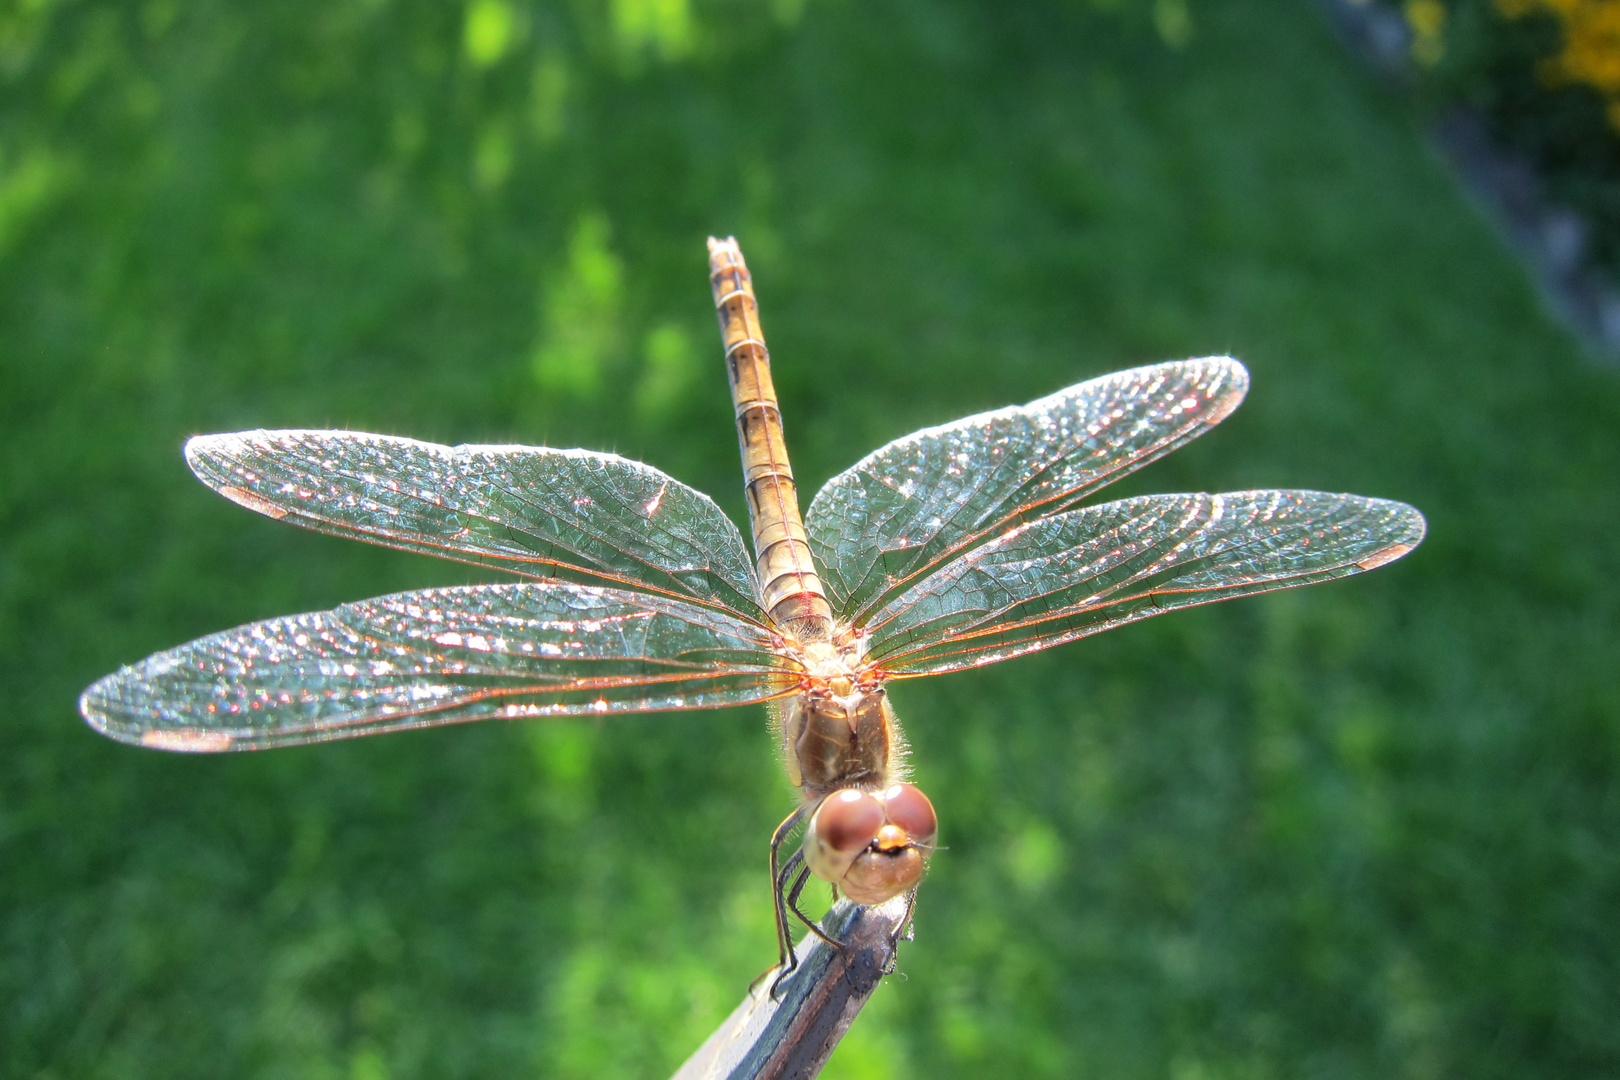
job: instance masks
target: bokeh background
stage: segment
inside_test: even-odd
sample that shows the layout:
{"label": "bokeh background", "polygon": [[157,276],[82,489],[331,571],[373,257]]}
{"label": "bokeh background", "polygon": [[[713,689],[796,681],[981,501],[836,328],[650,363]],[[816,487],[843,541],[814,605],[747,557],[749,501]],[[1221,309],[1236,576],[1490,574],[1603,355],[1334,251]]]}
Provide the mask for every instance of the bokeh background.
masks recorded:
{"label": "bokeh background", "polygon": [[1131,479],[1128,491],[1298,486],[1403,498],[1429,515],[1430,539],[1409,558],[1364,578],[1176,614],[983,671],[906,683],[893,692],[945,828],[908,949],[827,1070],[834,1077],[1372,1078],[1611,1077],[1620,1069],[1620,693],[1615,676],[1620,566],[1620,386],[1549,322],[1516,263],[1428,148],[1409,106],[1353,65],[1311,3],[1250,0],[570,0],[296,0],[274,4],[11,0],[0,21],[0,1074],[22,1078],[658,1077],[692,1052],[773,956],[763,843],[791,802],[759,708],[593,722],[488,724],[248,755],[172,756],[103,741],[75,716],[77,692],[121,663],[237,623],[414,587],[475,581],[471,569],[305,533],[243,511],[199,486],[179,457],[186,435],[264,426],[353,427],[453,443],[511,441],[612,450],[659,466],[742,514],[736,449],[705,274],[704,236],[736,233],[754,268],[796,468],[806,492],[888,438],[1143,362],[1230,352],[1254,373],[1249,402],[1216,432]]}

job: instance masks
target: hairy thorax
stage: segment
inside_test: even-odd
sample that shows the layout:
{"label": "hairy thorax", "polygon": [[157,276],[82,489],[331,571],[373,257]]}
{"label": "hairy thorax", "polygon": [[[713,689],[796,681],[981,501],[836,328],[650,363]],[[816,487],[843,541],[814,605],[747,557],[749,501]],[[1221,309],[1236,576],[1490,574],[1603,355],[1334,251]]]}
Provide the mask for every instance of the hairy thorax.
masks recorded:
{"label": "hairy thorax", "polygon": [[784,700],[779,714],[784,755],[788,776],[810,802],[821,799],[833,791],[848,788],[869,792],[885,788],[896,780],[904,749],[896,720],[880,681],[862,673],[860,651],[852,644],[839,645],[821,641],[804,644],[799,650],[806,672],[801,692]]}

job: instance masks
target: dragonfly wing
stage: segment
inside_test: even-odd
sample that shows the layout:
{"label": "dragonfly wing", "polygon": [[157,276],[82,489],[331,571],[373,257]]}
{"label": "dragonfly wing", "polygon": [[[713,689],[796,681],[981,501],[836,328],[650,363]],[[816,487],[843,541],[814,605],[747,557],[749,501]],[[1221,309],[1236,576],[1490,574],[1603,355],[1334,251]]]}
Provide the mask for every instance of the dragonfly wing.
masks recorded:
{"label": "dragonfly wing", "polygon": [[540,579],[562,572],[715,604],[761,621],[752,565],[738,529],[707,496],[647,465],[606,453],[516,446],[445,446],[402,438],[344,431],[263,430],[195,437],[186,444],[187,462],[202,481],[237,503],[269,516],[332,534],[495,567]]}
{"label": "dragonfly wing", "polygon": [[807,520],[809,538],[835,611],[845,623],[859,625],[913,581],[958,554],[1024,520],[1064,510],[1101,487],[1154,460],[1216,424],[1238,406],[1249,384],[1246,369],[1231,358],[1217,357],[1152,365],[1093,379],[1023,406],[1003,408],[914,433],[884,446],[826,484],[813,500]]}
{"label": "dragonfly wing", "polygon": [[766,633],[752,623],[705,606],[641,593],[553,581],[470,586],[409,592],[346,605],[328,611],[266,620],[202,638],[122,669],[92,685],[81,697],[81,711],[93,727],[115,739],[159,748],[195,751],[253,749],[481,719],[689,709],[767,700],[796,685],[796,678]]}
{"label": "dragonfly wing", "polygon": [[1023,524],[928,576],[876,613],[868,624],[870,660],[894,676],[943,672],[994,662],[1178,608],[1341,577],[1371,569],[1404,555],[1421,541],[1426,527],[1420,512],[1406,504],[1354,495],[1288,490],[1146,496],[1072,510]]}

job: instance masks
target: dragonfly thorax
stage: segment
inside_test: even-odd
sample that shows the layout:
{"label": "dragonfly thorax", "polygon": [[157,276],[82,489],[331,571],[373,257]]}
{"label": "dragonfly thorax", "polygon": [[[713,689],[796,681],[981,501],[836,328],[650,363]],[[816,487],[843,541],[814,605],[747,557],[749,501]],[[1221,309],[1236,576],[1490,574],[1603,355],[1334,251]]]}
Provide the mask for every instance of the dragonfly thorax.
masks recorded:
{"label": "dragonfly thorax", "polygon": [[840,649],[827,642],[813,642],[803,647],[800,654],[805,673],[799,693],[787,699],[781,711],[781,729],[785,762],[791,781],[802,790],[808,800],[818,800],[840,788],[854,788],[871,792],[891,785],[901,749],[898,726],[881,683],[866,676],[859,668],[859,656],[850,648]]}

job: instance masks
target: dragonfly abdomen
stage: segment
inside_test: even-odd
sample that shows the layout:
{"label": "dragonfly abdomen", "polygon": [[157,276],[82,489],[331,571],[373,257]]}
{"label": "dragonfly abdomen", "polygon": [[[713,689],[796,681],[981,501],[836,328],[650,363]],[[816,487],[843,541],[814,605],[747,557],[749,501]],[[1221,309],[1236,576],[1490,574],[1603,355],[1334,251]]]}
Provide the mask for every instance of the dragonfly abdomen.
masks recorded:
{"label": "dragonfly abdomen", "polygon": [[811,555],[785,445],[782,423],[750,276],[735,240],[709,240],[711,284],[726,352],[727,371],[734,404],[763,606],[779,624],[792,630],[799,641],[825,640],[831,629],[832,612]]}

